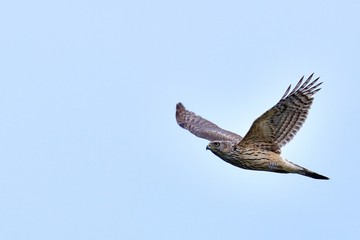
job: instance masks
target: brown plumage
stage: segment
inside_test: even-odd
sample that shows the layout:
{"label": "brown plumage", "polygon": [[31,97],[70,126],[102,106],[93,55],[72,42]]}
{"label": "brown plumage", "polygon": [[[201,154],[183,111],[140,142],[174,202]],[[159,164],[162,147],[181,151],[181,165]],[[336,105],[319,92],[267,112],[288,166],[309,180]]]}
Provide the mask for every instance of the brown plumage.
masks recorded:
{"label": "brown plumage", "polygon": [[291,140],[303,124],[307,116],[313,101],[313,95],[320,90],[319,86],[323,83],[317,83],[319,77],[312,81],[313,73],[303,84],[303,76],[291,92],[291,84],[277,104],[255,120],[245,137],[243,138],[237,134],[223,129],[190,111],[186,110],[184,106],[179,102],[176,106],[176,119],[178,124],[183,128],[188,130],[192,133],[197,136],[211,141],[206,148],[225,161],[231,164],[244,169],[256,170],[283,173],[295,173],[310,177],[317,179],[329,179],[329,178],[311,171],[284,159],[280,155],[281,151],[281,147]]}

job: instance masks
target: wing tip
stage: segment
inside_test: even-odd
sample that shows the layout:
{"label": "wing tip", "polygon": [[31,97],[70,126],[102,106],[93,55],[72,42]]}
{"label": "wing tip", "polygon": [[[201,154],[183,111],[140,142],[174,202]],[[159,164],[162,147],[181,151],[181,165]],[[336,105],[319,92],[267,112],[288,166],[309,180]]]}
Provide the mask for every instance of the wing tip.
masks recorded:
{"label": "wing tip", "polygon": [[179,101],[176,105],[177,109],[179,107],[183,107],[184,109],[184,105],[180,102]]}
{"label": "wing tip", "polygon": [[176,115],[176,120],[179,126],[183,128],[185,128],[185,115],[184,113],[186,110],[184,106],[181,102],[180,102],[176,104],[176,112],[175,117]]}
{"label": "wing tip", "polygon": [[321,89],[321,88],[318,87],[324,82],[317,83],[317,81],[321,78],[319,77],[315,78],[317,79],[312,80],[313,76],[314,76],[314,72],[312,73],[311,73],[309,77],[303,82],[305,76],[302,76],[296,86],[291,90],[291,85],[289,87],[281,99],[283,99],[298,92],[302,92],[308,94],[312,96],[313,95]]}

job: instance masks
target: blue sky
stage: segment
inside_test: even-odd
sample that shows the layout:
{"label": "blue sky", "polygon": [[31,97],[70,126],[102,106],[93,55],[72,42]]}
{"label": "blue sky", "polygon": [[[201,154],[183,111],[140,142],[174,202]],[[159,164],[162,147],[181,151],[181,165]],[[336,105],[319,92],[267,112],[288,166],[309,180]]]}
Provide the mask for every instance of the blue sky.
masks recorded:
{"label": "blue sky", "polygon": [[[358,156],[359,138],[359,109],[360,3],[355,1],[80,1],[36,1],[8,1],[0,4],[0,127],[0,239],[275,239],[358,239],[360,233],[358,171],[360,167]],[[331,181],[320,181],[300,176],[247,171],[231,166],[204,149],[208,142],[195,137],[178,126],[175,121],[175,104],[180,101],[189,109],[227,129],[245,135],[253,120],[277,102],[290,84],[296,84],[302,75],[310,75],[313,71],[324,82],[316,97],[307,121],[291,143],[283,148],[282,157],[330,177]]]}

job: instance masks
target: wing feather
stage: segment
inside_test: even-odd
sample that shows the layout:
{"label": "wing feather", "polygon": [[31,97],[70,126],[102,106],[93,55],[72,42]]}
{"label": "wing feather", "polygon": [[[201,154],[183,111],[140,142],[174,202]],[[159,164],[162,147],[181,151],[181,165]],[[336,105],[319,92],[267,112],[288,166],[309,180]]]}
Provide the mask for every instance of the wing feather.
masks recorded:
{"label": "wing feather", "polygon": [[294,137],[305,121],[313,101],[313,95],[320,90],[319,86],[323,83],[317,83],[319,77],[312,81],[313,74],[311,74],[307,80],[302,84],[304,77],[302,77],[293,90],[289,93],[291,86],[286,90],[284,95],[277,104],[255,120],[250,129],[243,139],[239,144],[239,146],[251,144],[280,154],[280,148],[290,141]]}
{"label": "wing feather", "polygon": [[176,106],[176,119],[179,126],[185,129],[190,131],[190,132],[198,137],[206,139],[210,141],[218,141],[222,140],[229,141],[238,142],[243,138],[235,133],[225,130],[221,128],[215,124],[201,117],[190,111],[186,110],[182,103],[178,103]]}

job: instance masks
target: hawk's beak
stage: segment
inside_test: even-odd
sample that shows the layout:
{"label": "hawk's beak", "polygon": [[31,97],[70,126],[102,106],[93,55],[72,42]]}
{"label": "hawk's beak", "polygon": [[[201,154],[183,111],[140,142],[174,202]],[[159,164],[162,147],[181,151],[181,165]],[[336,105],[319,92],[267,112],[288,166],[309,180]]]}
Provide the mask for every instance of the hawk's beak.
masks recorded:
{"label": "hawk's beak", "polygon": [[206,150],[210,150],[209,145],[207,145],[206,148]]}

